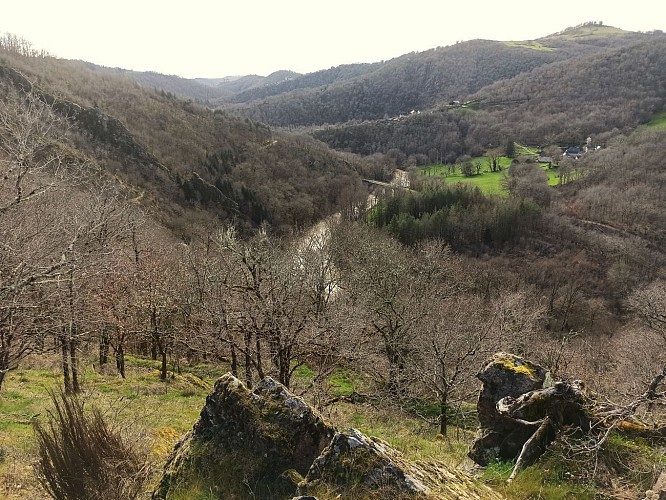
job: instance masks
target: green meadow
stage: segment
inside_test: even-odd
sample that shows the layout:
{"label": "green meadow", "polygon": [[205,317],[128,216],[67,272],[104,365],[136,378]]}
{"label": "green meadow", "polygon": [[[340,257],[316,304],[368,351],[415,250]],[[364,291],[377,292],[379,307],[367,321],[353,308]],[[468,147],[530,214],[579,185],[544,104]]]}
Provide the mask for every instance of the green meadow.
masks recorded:
{"label": "green meadow", "polygon": [[545,46],[539,42],[535,41],[507,41],[503,43],[508,46],[513,47],[523,48],[541,51],[555,51],[556,49],[552,47]]}
{"label": "green meadow", "polygon": [[[490,167],[490,159],[486,156],[472,158],[472,165],[480,165],[479,173],[476,175],[476,166],[473,170],[475,175],[469,176],[462,175],[460,164],[442,165],[427,165],[418,169],[418,173],[425,178],[441,178],[447,183],[456,183],[460,182],[479,187],[486,194],[491,194],[506,195],[502,182],[507,170],[511,163],[512,159],[507,157],[499,157],[499,163],[502,169],[501,171],[491,172]],[[559,177],[557,169],[548,168],[548,164],[540,164],[548,176],[548,184],[555,187],[559,182]]]}
{"label": "green meadow", "polygon": [[648,127],[662,128],[666,128],[666,112],[655,114],[652,118],[647,124]]}

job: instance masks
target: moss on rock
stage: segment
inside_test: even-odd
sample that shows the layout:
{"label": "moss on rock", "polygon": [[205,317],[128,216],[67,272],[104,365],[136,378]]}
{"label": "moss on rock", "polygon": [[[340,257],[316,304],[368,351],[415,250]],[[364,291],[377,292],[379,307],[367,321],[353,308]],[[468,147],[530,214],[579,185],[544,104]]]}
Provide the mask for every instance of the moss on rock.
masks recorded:
{"label": "moss on rock", "polygon": [[380,499],[435,498],[444,500],[487,499],[499,499],[503,497],[488,488],[475,482],[467,475],[459,471],[452,470],[444,465],[432,462],[413,462],[404,458],[401,453],[391,447],[384,441],[366,436],[355,428],[348,431],[337,433],[331,443],[313,463],[304,481],[299,487],[301,494],[311,494],[335,498],[340,495],[346,498]]}
{"label": "moss on rock", "polygon": [[192,430],[175,447],[166,464],[163,476],[153,494],[153,499],[169,499],[181,497],[182,492],[209,491],[222,498],[251,495],[257,498],[289,498],[296,492],[297,474],[304,475],[313,461],[330,441],[335,431],[318,413],[276,381],[266,378],[252,391],[229,373],[216,381],[213,391],[207,396],[206,403]]}
{"label": "moss on rock", "polygon": [[483,384],[478,400],[477,407],[480,428],[469,452],[470,458],[480,465],[486,465],[496,459],[510,459],[515,457],[520,450],[525,441],[531,434],[531,429],[516,427],[515,423],[498,412],[497,405],[500,400],[507,397],[516,398],[523,394],[542,388],[547,378],[547,371],[540,366],[513,354],[502,352],[498,352],[487,362],[482,370],[476,376]]}

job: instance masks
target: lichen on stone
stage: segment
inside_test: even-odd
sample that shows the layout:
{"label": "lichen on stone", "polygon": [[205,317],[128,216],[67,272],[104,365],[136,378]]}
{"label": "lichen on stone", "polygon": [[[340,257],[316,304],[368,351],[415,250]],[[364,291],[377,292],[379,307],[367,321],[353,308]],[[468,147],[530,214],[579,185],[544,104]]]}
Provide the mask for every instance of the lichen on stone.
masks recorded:
{"label": "lichen on stone", "polygon": [[501,353],[501,355],[495,357],[494,361],[507,369],[519,374],[522,374],[527,376],[534,380],[538,379],[537,367],[532,363],[517,356],[507,353]]}

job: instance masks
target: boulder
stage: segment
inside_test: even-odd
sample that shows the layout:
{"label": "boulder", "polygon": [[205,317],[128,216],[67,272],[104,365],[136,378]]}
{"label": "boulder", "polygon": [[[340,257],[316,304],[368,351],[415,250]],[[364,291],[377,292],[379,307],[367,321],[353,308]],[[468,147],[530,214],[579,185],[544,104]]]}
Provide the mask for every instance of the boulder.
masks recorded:
{"label": "boulder", "polygon": [[477,405],[480,427],[467,455],[478,464],[484,466],[496,459],[510,460],[517,457],[526,441],[534,432],[534,427],[517,425],[515,420],[501,413],[497,407],[499,401],[507,397],[516,398],[531,391],[541,389],[546,381],[547,371],[540,366],[513,354],[499,352],[494,355],[476,376],[483,383]]}
{"label": "boulder", "polygon": [[193,429],[177,444],[168,459],[161,479],[153,493],[153,499],[184,498],[196,497],[204,492],[225,498],[291,498],[296,492],[297,486],[315,459],[330,442],[336,430],[301,399],[293,395],[282,385],[268,377],[250,391],[242,382],[229,373],[217,380]]}
{"label": "boulder", "polygon": [[521,469],[535,462],[564,429],[583,434],[590,432],[592,410],[594,403],[581,381],[554,381],[547,379],[547,373],[543,368],[517,356],[505,353],[497,353],[478,376],[483,383],[478,405],[480,428],[468,454],[477,463],[484,466],[493,460],[515,460],[515,465],[508,481],[512,481]]}
{"label": "boulder", "polygon": [[381,440],[367,436],[354,428],[346,432],[337,433],[330,444],[313,463],[299,489],[301,494],[326,495],[332,497],[338,494],[343,498],[389,498],[396,499],[421,497],[428,498],[459,500],[472,499],[499,499],[503,497],[483,485],[476,484],[468,475],[460,471],[453,470],[442,464],[409,461],[399,452]]}

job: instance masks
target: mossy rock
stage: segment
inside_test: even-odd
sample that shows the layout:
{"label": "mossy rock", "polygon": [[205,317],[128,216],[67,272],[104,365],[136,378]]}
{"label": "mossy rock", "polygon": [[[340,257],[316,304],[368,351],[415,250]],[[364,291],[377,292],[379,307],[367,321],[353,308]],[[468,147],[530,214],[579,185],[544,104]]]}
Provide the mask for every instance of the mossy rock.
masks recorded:
{"label": "mossy rock", "polygon": [[[476,376],[483,384],[477,404],[477,410],[480,428],[468,454],[471,459],[484,466],[496,459],[511,459],[515,457],[530,434],[530,430],[517,428],[514,422],[499,413],[497,409],[497,403],[505,398],[516,398],[526,393],[541,389],[547,379],[548,373],[544,368],[519,356],[504,352],[497,352]],[[535,405],[535,411],[539,409]]]}
{"label": "mossy rock", "polygon": [[476,376],[483,384],[477,405],[478,417],[482,427],[496,428],[502,425],[502,421],[498,417],[496,405],[499,400],[508,396],[515,398],[528,392],[542,388],[547,377],[547,372],[544,368],[521,357],[509,353],[499,352],[494,355]]}
{"label": "mossy rock", "polygon": [[413,462],[408,460],[398,451],[382,440],[366,436],[355,428],[344,432],[337,433],[331,443],[314,462],[299,489],[301,494],[310,494],[328,498],[397,499],[429,498],[445,500],[486,499],[501,499],[501,496],[484,485],[479,484],[463,472],[451,469],[443,464],[431,462]]}
{"label": "mossy rock", "polygon": [[182,497],[182,492],[209,491],[221,498],[248,497],[273,499],[290,498],[295,494],[299,476],[305,475],[314,460],[331,440],[336,431],[322,416],[276,381],[266,377],[252,391],[229,373],[216,381],[213,391],[207,396],[206,403],[193,429],[178,443],[167,461],[164,473],[153,495],[154,499],[170,499]]}

